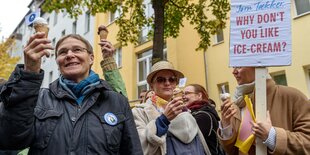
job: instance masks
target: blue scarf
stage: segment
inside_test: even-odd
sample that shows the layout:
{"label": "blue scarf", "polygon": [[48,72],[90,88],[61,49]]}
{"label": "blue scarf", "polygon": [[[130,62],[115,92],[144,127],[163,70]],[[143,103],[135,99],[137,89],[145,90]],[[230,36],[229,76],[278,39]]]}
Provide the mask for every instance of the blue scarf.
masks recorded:
{"label": "blue scarf", "polygon": [[62,87],[67,91],[75,98],[78,105],[80,105],[85,97],[89,92],[91,87],[96,85],[100,83],[98,74],[97,74],[91,70],[90,71],[89,76],[85,79],[77,83],[73,81],[66,79],[65,80],[63,76],[61,76],[59,81]]}

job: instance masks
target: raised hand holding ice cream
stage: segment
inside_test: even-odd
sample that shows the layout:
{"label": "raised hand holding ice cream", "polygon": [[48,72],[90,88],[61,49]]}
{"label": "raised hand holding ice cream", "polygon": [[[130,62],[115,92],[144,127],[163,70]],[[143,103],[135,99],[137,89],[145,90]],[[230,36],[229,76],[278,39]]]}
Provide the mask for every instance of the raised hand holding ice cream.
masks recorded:
{"label": "raised hand holding ice cream", "polygon": [[115,49],[112,44],[108,41],[105,39],[107,39],[108,31],[106,26],[102,25],[101,24],[98,28],[98,32],[97,32],[100,37],[100,40],[99,45],[101,46],[102,54],[104,59],[109,57],[113,57],[115,50]]}
{"label": "raised hand holding ice cream", "polygon": [[40,73],[41,63],[41,59],[44,55],[45,56],[49,57],[50,54],[48,50],[52,50],[54,49],[51,44],[51,40],[47,39],[48,33],[49,30],[47,21],[44,18],[38,17],[34,20],[33,27],[34,28],[36,33],[32,35],[24,48],[24,58],[25,62],[24,69],[27,71]]}

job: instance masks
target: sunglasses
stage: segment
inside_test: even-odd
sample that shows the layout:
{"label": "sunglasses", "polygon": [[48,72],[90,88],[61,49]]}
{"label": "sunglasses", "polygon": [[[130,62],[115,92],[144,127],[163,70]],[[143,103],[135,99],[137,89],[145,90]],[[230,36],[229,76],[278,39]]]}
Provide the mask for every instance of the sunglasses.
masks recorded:
{"label": "sunglasses", "polygon": [[169,78],[162,77],[158,77],[154,80],[158,83],[167,83],[165,82],[169,81],[169,83],[177,83],[177,78],[175,77],[167,77]]}

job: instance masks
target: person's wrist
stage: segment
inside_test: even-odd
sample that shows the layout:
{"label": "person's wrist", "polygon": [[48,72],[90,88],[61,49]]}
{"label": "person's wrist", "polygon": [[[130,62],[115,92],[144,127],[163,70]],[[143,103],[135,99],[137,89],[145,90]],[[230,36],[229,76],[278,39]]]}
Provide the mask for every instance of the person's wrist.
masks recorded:
{"label": "person's wrist", "polygon": [[24,71],[28,72],[39,73],[40,71],[40,66],[36,65],[38,64],[32,63],[34,64],[25,64],[24,69]]}
{"label": "person's wrist", "polygon": [[103,54],[102,57],[103,55],[103,59],[109,58],[113,57],[113,55],[107,54]]}
{"label": "person's wrist", "polygon": [[229,123],[225,121],[221,121],[221,125],[224,129],[225,128],[230,125],[229,124]]}
{"label": "person's wrist", "polygon": [[104,59],[103,59],[100,64],[102,68],[103,72],[111,70],[117,69],[117,65],[113,57],[109,57]]}

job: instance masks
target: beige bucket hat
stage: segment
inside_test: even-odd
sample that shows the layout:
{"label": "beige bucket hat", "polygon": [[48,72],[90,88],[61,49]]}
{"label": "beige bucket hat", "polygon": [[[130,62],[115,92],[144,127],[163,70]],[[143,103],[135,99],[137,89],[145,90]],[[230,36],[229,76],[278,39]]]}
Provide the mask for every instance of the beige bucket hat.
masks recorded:
{"label": "beige bucket hat", "polygon": [[168,70],[172,72],[173,72],[173,73],[177,78],[178,79],[185,77],[183,76],[185,75],[181,72],[175,69],[174,68],[173,64],[167,61],[160,61],[156,63],[151,67],[151,72],[148,74],[147,79],[148,84],[152,84],[151,83],[153,79],[157,72],[158,73],[160,71],[164,70]]}

